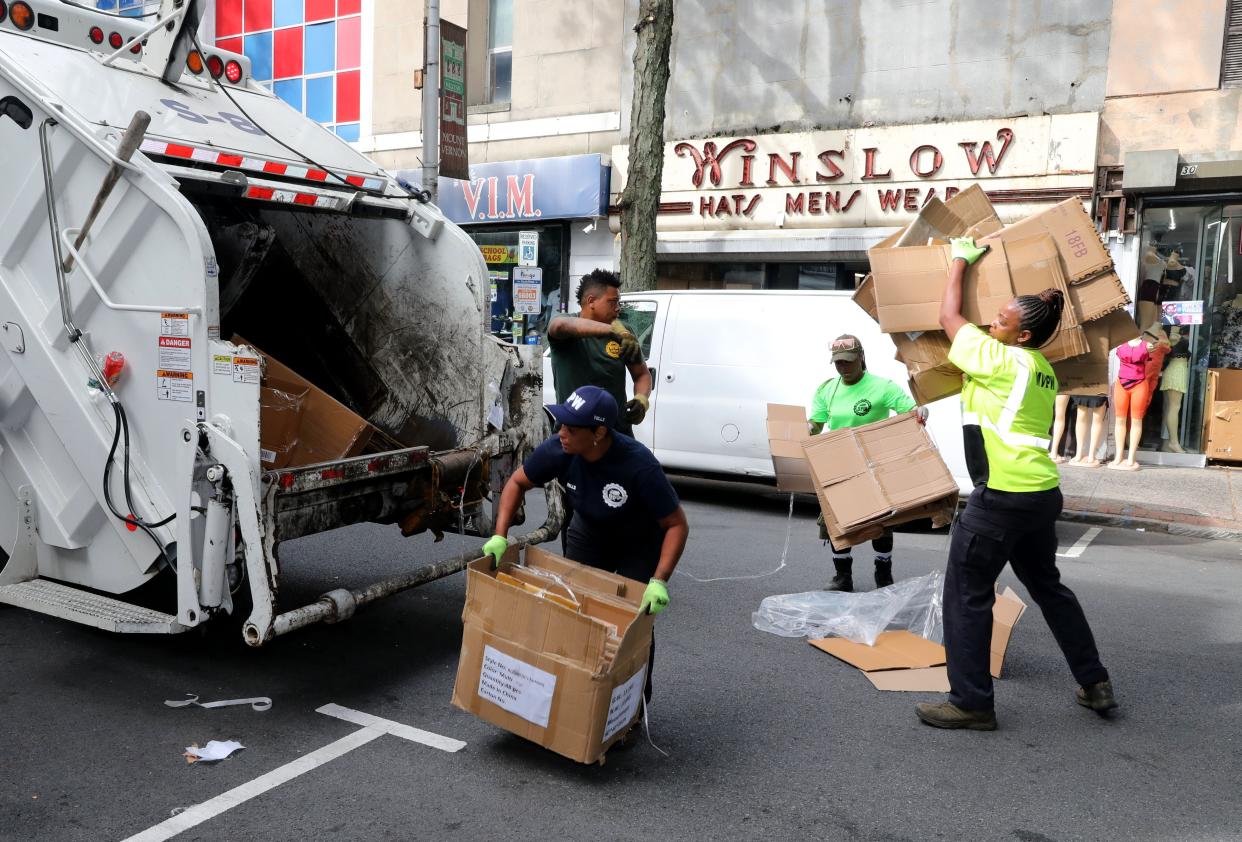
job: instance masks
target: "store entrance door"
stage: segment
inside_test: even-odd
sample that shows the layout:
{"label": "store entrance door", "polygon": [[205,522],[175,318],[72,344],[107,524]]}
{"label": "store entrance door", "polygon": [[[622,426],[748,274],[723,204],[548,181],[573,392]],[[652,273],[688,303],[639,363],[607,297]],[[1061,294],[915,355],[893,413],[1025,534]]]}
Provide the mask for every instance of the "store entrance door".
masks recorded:
{"label": "store entrance door", "polygon": [[1162,206],[1151,203],[1145,208],[1139,262],[1136,317],[1141,329],[1167,338],[1171,347],[1160,372],[1154,396],[1145,417],[1140,452],[1148,454],[1140,461],[1167,464],[1202,465],[1207,369],[1212,368],[1242,368],[1242,310],[1236,273],[1242,273],[1242,254],[1239,250],[1242,227],[1242,204],[1181,204]]}

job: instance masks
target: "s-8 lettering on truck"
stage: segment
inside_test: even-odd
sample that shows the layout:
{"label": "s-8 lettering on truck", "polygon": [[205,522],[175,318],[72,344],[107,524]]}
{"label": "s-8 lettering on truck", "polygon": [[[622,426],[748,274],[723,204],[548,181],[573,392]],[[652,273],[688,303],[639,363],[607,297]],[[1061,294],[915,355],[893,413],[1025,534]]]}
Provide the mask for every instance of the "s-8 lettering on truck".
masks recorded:
{"label": "s-8 lettering on truck", "polygon": [[[463,568],[466,558],[451,558],[354,591],[335,589],[309,605],[277,611],[280,542],[361,522],[400,524],[403,533],[491,533],[489,497],[543,434],[538,361],[527,349],[503,345],[485,333],[489,315],[487,269],[475,244],[420,195],[412,194],[348,145],[252,81],[247,58],[200,43],[198,0],[164,0],[124,17],[61,0],[0,0],[0,470],[0,601],[118,632],[172,633],[234,614],[253,647],[310,622],[344,620],[361,604]],[[142,608],[124,596],[159,575],[175,580],[175,605]],[[553,497],[549,522],[530,539],[554,535],[559,509]]]}

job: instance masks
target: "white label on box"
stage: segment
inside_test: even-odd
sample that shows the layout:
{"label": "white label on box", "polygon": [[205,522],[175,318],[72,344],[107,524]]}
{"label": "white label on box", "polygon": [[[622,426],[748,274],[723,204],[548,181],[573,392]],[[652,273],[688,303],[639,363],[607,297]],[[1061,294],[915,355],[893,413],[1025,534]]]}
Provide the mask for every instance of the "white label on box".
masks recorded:
{"label": "white label on box", "polygon": [[277,455],[275,451],[264,448],[261,448],[260,452],[261,458],[261,462],[272,463],[276,460]]}
{"label": "white label on box", "polygon": [[490,646],[485,646],[482,666],[478,688],[478,695],[506,710],[541,727],[547,728],[557,676],[507,655]]}
{"label": "white label on box", "polygon": [[618,686],[612,691],[611,698],[604,730],[603,743],[607,741],[628,724],[636,713],[643,694],[647,666],[645,665],[624,683]]}
{"label": "white label on box", "polygon": [[187,372],[172,370],[157,370],[157,399],[162,401],[193,402],[193,375]]}
{"label": "white label on box", "polygon": [[187,337],[190,335],[188,314],[166,313],[160,313],[160,336]]}
{"label": "white label on box", "polygon": [[233,367],[232,369],[233,381],[239,383],[260,384],[260,366],[257,358],[236,356],[232,358]]}
{"label": "white label on box", "polygon": [[162,369],[170,369],[187,371],[191,369],[191,338],[162,336],[158,339],[158,367]]}
{"label": "white label on box", "polygon": [[215,354],[212,358],[212,371],[213,375],[219,375],[231,377],[233,372],[233,359],[232,355],[222,354]]}

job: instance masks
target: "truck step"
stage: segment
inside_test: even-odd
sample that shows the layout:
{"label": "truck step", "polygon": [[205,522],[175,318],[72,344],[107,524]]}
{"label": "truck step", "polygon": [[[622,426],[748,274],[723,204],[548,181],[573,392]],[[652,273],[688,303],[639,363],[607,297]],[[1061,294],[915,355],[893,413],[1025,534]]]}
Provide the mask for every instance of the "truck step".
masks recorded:
{"label": "truck step", "polygon": [[178,624],[175,616],[124,602],[44,579],[35,579],[15,584],[0,586],[0,602],[117,633],[136,633],[169,634],[186,631],[187,627]]}

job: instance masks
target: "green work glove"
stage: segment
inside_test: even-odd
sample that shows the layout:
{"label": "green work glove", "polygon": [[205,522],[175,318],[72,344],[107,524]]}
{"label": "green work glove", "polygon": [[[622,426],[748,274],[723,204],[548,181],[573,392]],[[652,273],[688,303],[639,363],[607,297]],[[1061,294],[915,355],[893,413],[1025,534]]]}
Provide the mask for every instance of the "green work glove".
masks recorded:
{"label": "green work glove", "polygon": [[640,607],[640,613],[658,614],[667,608],[669,601],[668,590],[665,581],[652,577],[645,591]]}
{"label": "green work glove", "polygon": [[990,246],[977,246],[973,237],[951,238],[951,259],[964,259],[968,265],[974,264],[979,258],[989,250]]}
{"label": "green work glove", "polygon": [[484,555],[491,555],[493,558],[493,567],[498,567],[502,557],[509,547],[509,540],[503,536],[497,535],[493,535],[483,546],[482,551]]}
{"label": "green work glove", "polygon": [[619,358],[628,365],[643,361],[641,346],[637,339],[620,320],[614,320],[611,325],[611,331],[613,338],[620,346]]}
{"label": "green work glove", "polygon": [[649,401],[647,397],[643,395],[635,395],[632,399],[627,402],[624,409],[624,414],[625,418],[630,424],[635,425],[642,423],[649,408]]}

